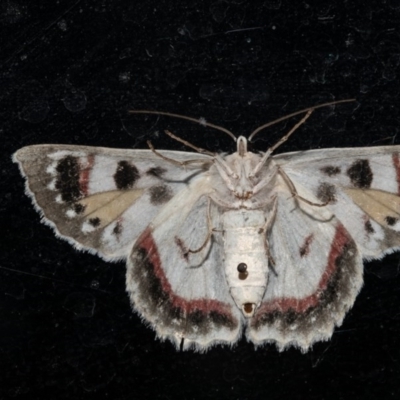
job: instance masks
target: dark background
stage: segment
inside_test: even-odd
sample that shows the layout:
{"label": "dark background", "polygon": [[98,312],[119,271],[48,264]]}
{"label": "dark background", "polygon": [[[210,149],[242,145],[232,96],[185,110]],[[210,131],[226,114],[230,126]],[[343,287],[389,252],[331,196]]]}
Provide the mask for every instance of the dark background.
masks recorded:
{"label": "dark background", "polygon": [[[9,157],[21,146],[39,143],[62,143],[144,149],[149,138],[158,149],[184,149],[180,144],[166,138],[162,131],[167,128],[198,145],[214,151],[234,151],[235,143],[224,134],[185,121],[126,114],[130,108],[168,111],[206,119],[245,136],[257,126],[294,111],[323,102],[355,97],[358,103],[319,110],[278,152],[316,148],[399,144],[400,1],[295,1],[273,0],[193,1],[77,0],[41,1],[2,0],[0,4],[0,87],[1,145],[0,338],[0,399],[208,399],[353,399],[400,398],[400,296],[399,253],[365,265],[365,285],[341,327],[336,330],[330,342],[316,344],[306,355],[293,348],[280,354],[273,345],[257,350],[243,340],[234,349],[217,347],[204,354],[176,351],[170,343],[161,343],[131,310],[125,290],[123,263],[112,264],[73,249],[69,244],[54,237],[52,230],[43,225],[24,192],[23,181]],[[253,148],[260,152],[276,141],[296,122],[296,118],[259,134]]]}

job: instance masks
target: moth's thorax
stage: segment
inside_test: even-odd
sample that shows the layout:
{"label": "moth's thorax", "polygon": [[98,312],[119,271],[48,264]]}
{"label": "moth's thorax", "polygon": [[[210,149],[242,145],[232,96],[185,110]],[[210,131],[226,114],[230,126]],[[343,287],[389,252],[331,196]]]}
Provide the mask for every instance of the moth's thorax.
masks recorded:
{"label": "moth's thorax", "polygon": [[255,171],[263,159],[262,154],[257,154],[245,151],[241,156],[239,152],[221,158],[222,162],[218,160],[210,170],[212,177],[214,193],[211,197],[217,203],[225,207],[232,208],[256,209],[269,203],[277,175],[277,167],[272,159],[268,160],[256,174]]}
{"label": "moth's thorax", "polygon": [[265,244],[265,231],[264,227],[266,220],[264,211],[260,210],[230,210],[223,213],[224,257],[225,273],[230,291],[235,302],[242,312],[245,317],[249,317],[253,316],[263,297],[267,286],[268,270],[268,259]]}
{"label": "moth's thorax", "polygon": [[226,158],[227,163],[235,174],[230,178],[234,186],[234,190],[233,193],[235,197],[241,200],[247,200],[252,197],[255,184],[257,181],[257,177],[251,175],[253,171],[256,167],[259,161],[259,157],[252,153],[248,152],[241,156],[237,153],[236,153]]}

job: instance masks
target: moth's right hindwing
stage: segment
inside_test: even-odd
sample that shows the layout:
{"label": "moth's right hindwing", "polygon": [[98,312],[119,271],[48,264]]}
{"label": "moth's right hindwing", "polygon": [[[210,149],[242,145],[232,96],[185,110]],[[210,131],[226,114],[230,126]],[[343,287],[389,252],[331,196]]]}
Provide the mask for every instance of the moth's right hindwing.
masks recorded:
{"label": "moth's right hindwing", "polygon": [[[278,197],[278,205],[275,220],[268,239],[271,255],[275,262],[276,275],[270,272],[267,289],[261,304],[250,322],[247,335],[257,346],[273,341],[281,351],[292,344],[306,352],[314,342],[330,339],[335,326],[340,326],[347,311],[351,308],[362,285],[363,268],[361,255],[355,241],[343,225],[327,207],[316,207],[294,198],[289,191],[282,191]],[[297,186],[301,195],[311,201],[318,201],[312,194]]]}
{"label": "moth's right hindwing", "polygon": [[[127,257],[135,241],[161,209],[183,188],[194,178],[206,169],[210,159],[206,156],[194,155],[200,162],[196,168],[188,170],[167,162],[149,150],[123,150],[81,146],[55,145],[39,145],[21,148],[14,156],[14,161],[18,162],[22,173],[27,179],[26,190],[41,213],[45,222],[54,228],[57,235],[71,242],[78,248],[95,252],[107,260],[115,260]],[[193,153],[176,152],[162,153],[180,161],[193,160]]]}
{"label": "moth's right hindwing", "polygon": [[295,200],[287,186],[278,198],[277,214],[268,239],[272,256],[275,260],[277,276],[270,274],[268,286],[263,300],[250,324],[248,337],[257,344],[275,342],[281,350],[293,344],[305,351],[316,341],[329,339],[335,326],[340,326],[346,312],[351,308],[362,285],[362,259],[381,258],[385,253],[400,249],[400,146],[357,149],[329,149],[285,154],[274,156],[274,160],[285,174],[301,197],[314,203],[326,204],[320,207],[310,205],[302,199]]}

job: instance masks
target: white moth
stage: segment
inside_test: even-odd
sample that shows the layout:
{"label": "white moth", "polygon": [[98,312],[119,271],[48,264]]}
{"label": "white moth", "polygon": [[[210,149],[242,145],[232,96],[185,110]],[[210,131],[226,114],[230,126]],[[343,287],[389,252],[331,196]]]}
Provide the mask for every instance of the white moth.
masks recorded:
{"label": "white moth", "polygon": [[220,155],[200,150],[202,154],[175,151],[127,150],[67,145],[37,145],[21,148],[13,156],[27,180],[26,190],[43,217],[43,221],[53,227],[57,235],[71,242],[76,248],[94,253],[109,261],[127,260],[126,285],[134,310],[153,327],[161,340],[169,339],[178,347],[203,351],[216,344],[235,344],[243,333],[257,346],[273,342],[281,350],[293,345],[306,352],[315,341],[329,340],[335,326],[340,326],[347,311],[351,308],[362,285],[363,259],[375,259],[400,248],[400,146],[312,150],[275,155],[270,154],[309,116],[314,106],[307,114],[283,139],[265,153],[253,153],[247,150],[247,138],[237,137],[237,151],[230,155]]}

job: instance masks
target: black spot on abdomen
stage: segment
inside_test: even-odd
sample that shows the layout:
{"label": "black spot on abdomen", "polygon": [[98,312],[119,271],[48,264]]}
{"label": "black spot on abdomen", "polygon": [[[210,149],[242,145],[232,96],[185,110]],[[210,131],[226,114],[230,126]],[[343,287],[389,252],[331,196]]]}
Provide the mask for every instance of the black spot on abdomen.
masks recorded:
{"label": "black spot on abdomen", "polygon": [[357,188],[366,189],[370,187],[373,179],[373,174],[368,160],[364,159],[365,160],[357,160],[348,168],[347,173],[350,179],[352,184]]}
{"label": "black spot on abdomen", "polygon": [[131,164],[127,161],[119,161],[118,164],[117,169],[114,175],[114,179],[117,189],[124,190],[131,189],[140,176],[139,172],[135,165]]}
{"label": "black spot on abdomen", "polygon": [[239,272],[238,277],[241,280],[246,280],[248,276],[247,267],[248,266],[244,263],[243,262],[239,263],[237,267],[237,271]]}

